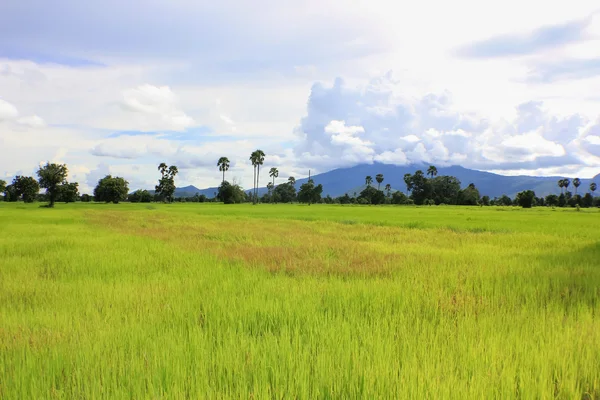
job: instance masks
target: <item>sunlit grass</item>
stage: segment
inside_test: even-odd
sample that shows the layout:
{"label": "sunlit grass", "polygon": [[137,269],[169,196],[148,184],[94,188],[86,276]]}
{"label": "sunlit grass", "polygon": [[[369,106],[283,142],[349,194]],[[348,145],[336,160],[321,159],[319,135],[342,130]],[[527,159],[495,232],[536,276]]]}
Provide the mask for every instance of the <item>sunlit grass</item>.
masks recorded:
{"label": "sunlit grass", "polygon": [[438,207],[363,207],[278,205],[240,206],[184,204],[170,205],[60,205],[54,210],[0,203],[0,398],[269,398],[273,397],[312,398],[598,398],[600,391],[600,275],[599,212],[545,209]]}

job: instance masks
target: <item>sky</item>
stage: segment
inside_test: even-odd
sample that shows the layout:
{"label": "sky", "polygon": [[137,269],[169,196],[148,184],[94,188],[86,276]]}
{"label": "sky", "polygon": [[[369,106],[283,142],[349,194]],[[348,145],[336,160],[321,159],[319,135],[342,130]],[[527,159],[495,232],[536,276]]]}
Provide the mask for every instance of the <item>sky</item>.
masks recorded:
{"label": "sky", "polygon": [[[226,178],[251,188],[253,169],[248,159],[252,150],[261,149],[266,153],[264,168],[278,167],[280,180],[366,163],[456,165],[508,175],[560,176],[590,178],[600,173],[600,7],[596,1],[547,2],[539,0],[491,2],[465,0],[406,3],[380,0],[282,2],[270,0],[212,2],[192,0],[87,0],[4,0],[0,2],[0,178],[9,181],[16,175],[34,175],[39,165],[48,161],[68,164],[70,181],[79,181],[81,193],[90,193],[99,179],[110,173],[128,179],[131,189],[152,189],[159,178],[158,163],[179,166],[178,186],[216,187],[222,178],[215,163],[224,155],[232,161]],[[259,184],[265,186],[269,178],[265,172]]]}

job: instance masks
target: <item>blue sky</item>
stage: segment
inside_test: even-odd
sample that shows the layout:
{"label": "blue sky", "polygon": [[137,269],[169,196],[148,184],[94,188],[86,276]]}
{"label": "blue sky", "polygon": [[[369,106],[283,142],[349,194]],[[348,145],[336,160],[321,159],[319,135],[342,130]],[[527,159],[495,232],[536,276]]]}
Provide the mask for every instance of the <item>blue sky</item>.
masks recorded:
{"label": "blue sky", "polygon": [[506,174],[556,175],[590,177],[600,173],[600,10],[594,1],[549,2],[508,0],[497,4],[467,0],[406,5],[385,0],[279,2],[274,0],[205,2],[187,0],[159,1],[3,0],[0,9],[0,179],[10,180],[15,174],[32,174],[41,161],[67,162],[73,179],[87,192],[106,172],[126,177],[134,188],[153,187],[157,178],[156,165],[162,161],[180,166],[179,185],[214,186],[221,180],[215,161],[225,155],[233,161],[229,177],[250,188],[253,174],[247,156],[258,147],[267,153],[266,165],[279,167],[281,179],[352,165],[377,162],[397,164],[424,162],[440,165],[454,164]]}

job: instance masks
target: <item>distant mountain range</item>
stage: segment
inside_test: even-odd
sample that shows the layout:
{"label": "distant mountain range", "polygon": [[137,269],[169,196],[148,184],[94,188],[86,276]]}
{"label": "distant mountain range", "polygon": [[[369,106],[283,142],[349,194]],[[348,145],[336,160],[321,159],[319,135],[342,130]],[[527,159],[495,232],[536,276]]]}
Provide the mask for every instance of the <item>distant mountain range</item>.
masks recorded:
{"label": "distant mountain range", "polygon": [[[315,184],[322,184],[324,189],[323,196],[329,195],[333,197],[341,196],[347,192],[351,197],[354,192],[359,193],[365,186],[365,177],[369,175],[373,177],[373,183],[376,187],[375,176],[380,173],[384,175],[384,181],[381,186],[382,190],[388,182],[394,190],[407,191],[403,178],[406,173],[413,173],[420,168],[425,173],[428,165],[415,164],[403,166],[375,163],[373,164],[361,164],[353,167],[337,169],[312,176]],[[459,166],[451,166],[449,167],[438,167],[438,176],[447,175],[454,176],[460,180],[463,188],[474,182],[481,195],[487,195],[491,197],[498,197],[504,194],[513,197],[519,192],[525,190],[534,190],[537,196],[545,196],[549,194],[561,194],[557,182],[563,176],[545,177],[521,176],[505,176],[487,172],[469,169]],[[205,195],[210,198],[218,191],[217,187],[202,189],[191,186],[176,188],[175,197],[191,197],[197,193]],[[581,179],[581,185],[578,190],[581,195],[589,190],[589,185],[593,180],[600,185],[600,174],[591,179]],[[308,178],[296,180],[296,188],[307,182]],[[266,187],[260,187],[259,192],[260,196],[268,191]],[[573,193],[576,189],[570,184],[569,189]],[[286,180],[280,179],[280,184]],[[572,182],[573,177],[569,177]]]}

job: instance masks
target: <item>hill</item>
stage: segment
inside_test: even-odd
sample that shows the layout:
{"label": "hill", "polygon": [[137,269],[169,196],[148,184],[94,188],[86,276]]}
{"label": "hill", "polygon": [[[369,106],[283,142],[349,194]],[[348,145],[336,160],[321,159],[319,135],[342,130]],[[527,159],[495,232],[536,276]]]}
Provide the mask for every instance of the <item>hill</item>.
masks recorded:
{"label": "hill", "polygon": [[[513,197],[519,192],[525,190],[534,190],[537,196],[545,196],[549,194],[560,194],[560,189],[557,185],[557,181],[563,177],[506,176],[487,172],[469,169],[459,166],[451,166],[449,167],[438,167],[438,175],[449,175],[457,177],[461,182],[461,187],[466,187],[469,183],[474,183],[482,196],[498,197],[504,194]],[[365,178],[368,174],[374,178],[379,173],[384,174],[384,181],[381,185],[382,189],[388,182],[394,190],[406,191],[406,186],[402,177],[407,173],[413,173],[420,169],[425,172],[428,166],[417,164],[402,166],[375,163],[373,164],[362,164],[348,168],[342,168],[316,175],[312,177],[316,184],[322,184],[324,189],[323,194],[337,197],[347,193],[352,196],[354,192],[358,193],[365,187]],[[595,181],[600,184],[600,174],[592,179],[581,179],[582,183],[577,192],[582,193],[588,192],[590,182]],[[309,179],[297,179],[297,189]],[[574,192],[574,188],[571,183],[569,190]],[[261,193],[266,192],[266,188],[261,188]]]}

